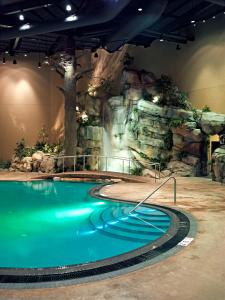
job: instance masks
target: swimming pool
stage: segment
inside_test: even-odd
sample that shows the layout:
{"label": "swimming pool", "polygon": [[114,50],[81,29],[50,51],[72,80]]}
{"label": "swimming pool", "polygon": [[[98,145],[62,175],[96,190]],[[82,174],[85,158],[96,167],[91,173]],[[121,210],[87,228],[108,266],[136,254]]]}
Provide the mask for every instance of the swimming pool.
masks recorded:
{"label": "swimming pool", "polygon": [[[171,210],[147,205],[141,207],[130,215],[129,211],[134,207],[134,203],[115,201],[98,197],[93,194],[101,187],[94,183],[59,182],[51,181],[32,181],[30,182],[0,182],[0,216],[1,220],[0,233],[1,248],[0,255],[0,279],[6,282],[15,282],[56,280],[79,277],[80,272],[91,276],[91,270],[97,270],[107,268],[114,268],[117,264],[119,268],[125,263],[152,251],[171,241],[180,229],[176,226],[180,219]],[[88,193],[92,189],[92,194]]]}

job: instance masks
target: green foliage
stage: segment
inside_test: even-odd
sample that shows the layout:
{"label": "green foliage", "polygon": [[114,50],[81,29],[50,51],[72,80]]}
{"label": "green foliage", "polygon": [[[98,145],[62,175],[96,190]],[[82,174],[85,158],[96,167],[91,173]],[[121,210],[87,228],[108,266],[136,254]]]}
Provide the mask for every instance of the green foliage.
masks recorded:
{"label": "green foliage", "polygon": [[82,118],[79,118],[78,121],[81,125],[85,127],[88,126],[99,126],[100,124],[99,118],[98,117],[89,115],[88,118],[83,120]]}
{"label": "green foliage", "polygon": [[131,169],[131,174],[137,176],[141,176],[142,174],[142,168],[140,167],[135,166],[135,167]]}
{"label": "green foliage", "polygon": [[159,101],[158,104],[160,105],[164,105],[173,106],[184,109],[188,109],[190,106],[187,94],[184,92],[179,90],[179,89],[175,84],[173,80],[173,79],[166,75],[162,74],[160,78],[156,80],[156,90],[160,95]]}
{"label": "green foliage", "polygon": [[0,161],[0,169],[8,169],[10,167],[11,163],[11,162],[7,160],[2,160],[4,161]]}
{"label": "green foliage", "polygon": [[91,166],[88,164],[85,165],[85,170],[90,171],[91,170]]}
{"label": "green foliage", "polygon": [[201,118],[201,116],[198,112],[197,109],[193,108],[191,109],[193,113],[193,118],[196,123],[199,123]]}
{"label": "green foliage", "polygon": [[25,139],[23,138],[18,142],[16,144],[16,148],[14,150],[14,154],[21,159],[26,156],[26,152]]}
{"label": "green foliage", "polygon": [[38,133],[38,140],[40,143],[44,143],[44,144],[48,141],[48,137],[47,130],[45,125],[44,124]]}
{"label": "green foliage", "polygon": [[63,143],[61,142],[56,143],[52,144],[40,142],[38,141],[34,147],[26,147],[25,143],[25,139],[23,138],[18,142],[16,143],[16,147],[14,150],[14,152],[15,156],[19,157],[20,160],[25,157],[29,157],[33,155],[35,152],[40,151],[44,152],[45,153],[58,155],[63,149]]}
{"label": "green foliage", "polygon": [[205,105],[202,109],[202,112],[211,112],[211,110],[209,106]]}
{"label": "green foliage", "polygon": [[180,119],[176,118],[177,119],[172,119],[169,124],[170,129],[171,128],[175,128],[179,127],[183,125],[185,121],[184,119]]}

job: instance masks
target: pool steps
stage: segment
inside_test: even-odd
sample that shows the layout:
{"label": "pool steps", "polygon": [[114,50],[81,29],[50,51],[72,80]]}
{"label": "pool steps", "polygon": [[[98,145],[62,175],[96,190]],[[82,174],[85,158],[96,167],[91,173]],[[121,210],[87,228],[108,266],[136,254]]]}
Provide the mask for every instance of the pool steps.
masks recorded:
{"label": "pool steps", "polygon": [[[162,212],[147,208],[148,207],[142,207],[133,213],[129,215],[130,207],[127,206],[123,207],[119,207],[115,205],[107,208],[100,208],[94,211],[89,217],[89,221],[93,230],[97,230],[101,234],[105,235],[119,239],[138,242],[141,243],[147,243],[152,241],[160,237],[163,231],[161,230],[166,231],[169,226],[170,221],[168,217]],[[141,221],[144,220],[153,225],[149,225]],[[142,220],[138,219],[138,218],[142,218]]]}

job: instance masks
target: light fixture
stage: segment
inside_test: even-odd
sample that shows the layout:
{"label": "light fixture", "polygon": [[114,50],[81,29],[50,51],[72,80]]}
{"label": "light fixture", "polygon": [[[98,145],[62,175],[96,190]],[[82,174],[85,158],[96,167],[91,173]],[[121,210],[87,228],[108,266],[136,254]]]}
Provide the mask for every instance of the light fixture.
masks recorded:
{"label": "light fixture", "polygon": [[13,63],[14,65],[18,63],[17,62],[15,57],[14,55]]}
{"label": "light fixture", "polygon": [[6,59],[7,58],[3,57],[2,62],[4,65],[6,63]]}
{"label": "light fixture", "polygon": [[138,9],[139,12],[142,12],[143,10],[140,6]]}
{"label": "light fixture", "polygon": [[24,57],[27,57],[27,53],[24,53]]}
{"label": "light fixture", "polygon": [[31,25],[29,23],[25,23],[27,24],[22,24],[24,25],[20,26],[20,30],[27,30],[31,28]]}
{"label": "light fixture", "polygon": [[10,53],[6,50],[5,53],[6,54]]}
{"label": "light fixture", "polygon": [[78,18],[74,13],[73,15],[71,15],[65,18],[65,21],[68,22],[76,21]]}
{"label": "light fixture", "polygon": [[202,23],[205,23],[206,22],[205,18],[203,21],[202,19]]}
{"label": "light fixture", "polygon": [[72,9],[71,5],[69,4],[67,4],[66,7],[66,11],[71,11]]}
{"label": "light fixture", "polygon": [[164,39],[162,38],[161,37],[160,42],[164,42]]}
{"label": "light fixture", "polygon": [[159,101],[160,97],[156,95],[157,96],[154,96],[152,101],[153,103],[157,103]]}
{"label": "light fixture", "polygon": [[19,15],[19,20],[22,21],[24,21],[24,15],[22,14]]}
{"label": "light fixture", "polygon": [[177,43],[176,50],[181,50],[181,46],[178,44]]}
{"label": "light fixture", "polygon": [[217,17],[215,16],[211,17],[214,19]]}
{"label": "light fixture", "polygon": [[195,23],[195,20],[191,20],[190,23],[193,24]]}

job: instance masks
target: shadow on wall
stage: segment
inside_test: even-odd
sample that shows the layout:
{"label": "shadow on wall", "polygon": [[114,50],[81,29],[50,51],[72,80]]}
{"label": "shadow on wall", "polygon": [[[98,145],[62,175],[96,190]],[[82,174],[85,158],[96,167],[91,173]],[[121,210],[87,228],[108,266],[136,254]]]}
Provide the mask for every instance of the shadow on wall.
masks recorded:
{"label": "shadow on wall", "polygon": [[7,66],[1,66],[0,75],[0,88],[1,92],[0,97],[0,127],[5,129],[0,131],[1,148],[0,149],[0,159],[9,159],[11,156],[14,148],[17,141],[24,137],[28,145],[32,145],[35,141],[37,137],[37,134],[43,124],[45,124],[49,131],[50,123],[49,113],[50,111],[50,93],[48,75],[47,71],[36,71],[31,69],[30,66],[24,67],[20,65],[14,66]]}

